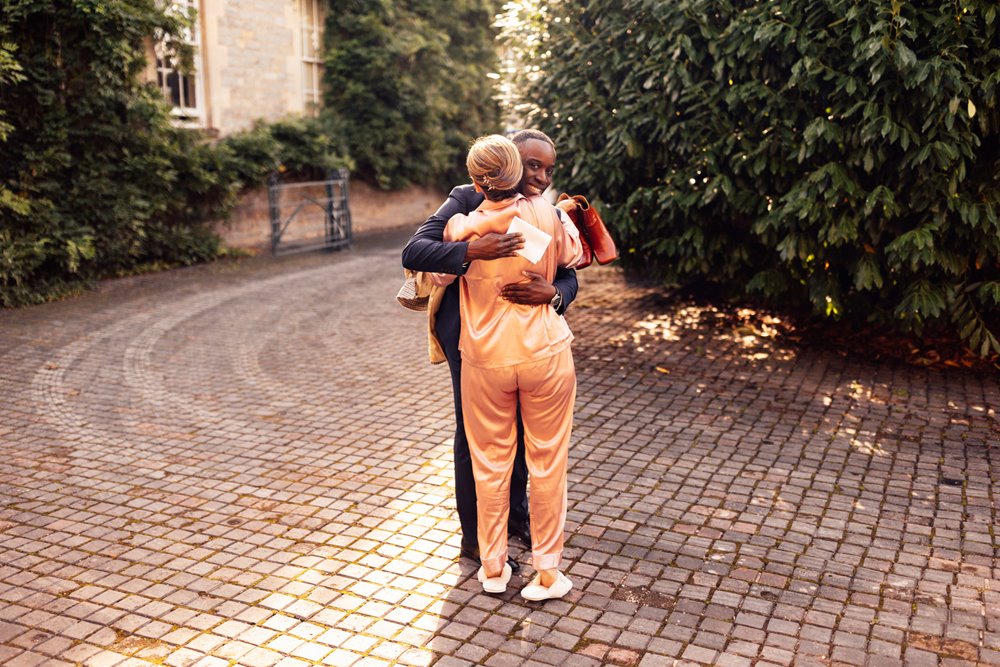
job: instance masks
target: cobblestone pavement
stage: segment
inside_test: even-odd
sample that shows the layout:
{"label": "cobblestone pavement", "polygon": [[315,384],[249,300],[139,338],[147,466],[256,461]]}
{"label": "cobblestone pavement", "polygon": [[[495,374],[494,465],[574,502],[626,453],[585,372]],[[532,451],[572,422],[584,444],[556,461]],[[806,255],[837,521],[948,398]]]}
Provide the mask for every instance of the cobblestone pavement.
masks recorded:
{"label": "cobblestone pavement", "polygon": [[481,594],[470,563],[458,560],[459,534],[452,503],[450,386],[445,368],[427,365],[422,316],[402,310],[393,299],[401,278],[398,255],[405,236],[364,239],[348,252],[220,264],[113,282],[73,300],[0,314],[0,665],[359,665],[719,665],[1000,665],[1000,570],[998,525],[1000,380],[994,375],[877,364],[799,348],[774,336],[773,320],[660,299],[651,290],[626,285],[614,270],[593,267],[581,273],[581,295],[570,311],[580,387],[571,457],[566,569],[576,586],[564,600],[527,604],[516,593],[531,572],[526,552],[514,549],[525,570],[501,598]]}

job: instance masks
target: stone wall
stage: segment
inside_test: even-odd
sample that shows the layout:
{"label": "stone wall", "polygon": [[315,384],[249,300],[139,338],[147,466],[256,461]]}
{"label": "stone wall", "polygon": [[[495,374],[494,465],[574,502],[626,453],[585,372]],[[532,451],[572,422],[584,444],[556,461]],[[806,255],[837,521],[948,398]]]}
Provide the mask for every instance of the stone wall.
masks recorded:
{"label": "stone wall", "polygon": [[301,71],[300,21],[299,2],[284,0],[203,0],[205,35],[205,85],[210,109],[209,126],[218,129],[221,136],[251,127],[254,121],[260,119],[272,121],[303,110]]}
{"label": "stone wall", "polygon": [[[415,229],[442,204],[447,195],[433,188],[413,187],[400,191],[384,192],[359,181],[352,180],[349,185],[349,203],[354,235],[405,227]],[[243,195],[228,221],[215,223],[215,229],[227,246],[245,249],[255,252],[269,251],[271,234],[267,190],[266,186],[249,191]],[[302,209],[288,229],[288,238],[294,238],[322,226],[322,213],[315,213],[307,207]]]}
{"label": "stone wall", "polygon": [[[198,18],[200,45],[197,56],[201,120],[188,125],[201,128],[218,137],[251,128],[256,120],[271,121],[306,113],[303,89],[302,36],[302,0],[200,0]],[[156,57],[151,37],[146,43],[146,65],[143,76],[144,81],[157,82]]]}

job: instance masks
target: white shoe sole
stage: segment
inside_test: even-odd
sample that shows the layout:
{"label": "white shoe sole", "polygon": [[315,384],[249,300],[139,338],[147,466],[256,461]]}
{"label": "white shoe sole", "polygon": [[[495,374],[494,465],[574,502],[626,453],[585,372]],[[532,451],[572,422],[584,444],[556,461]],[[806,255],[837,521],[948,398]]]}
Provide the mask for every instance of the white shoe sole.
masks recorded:
{"label": "white shoe sole", "polygon": [[480,566],[477,577],[482,584],[484,592],[491,593],[504,593],[508,583],[512,575],[512,569],[510,565],[505,563],[504,567],[500,576],[491,578],[486,576],[484,568]]}
{"label": "white shoe sole", "polygon": [[566,595],[572,588],[572,582],[559,571],[556,581],[549,587],[545,587],[540,584],[540,574],[536,576],[529,585],[522,589],[521,596],[526,599],[532,601],[541,601],[560,598]]}

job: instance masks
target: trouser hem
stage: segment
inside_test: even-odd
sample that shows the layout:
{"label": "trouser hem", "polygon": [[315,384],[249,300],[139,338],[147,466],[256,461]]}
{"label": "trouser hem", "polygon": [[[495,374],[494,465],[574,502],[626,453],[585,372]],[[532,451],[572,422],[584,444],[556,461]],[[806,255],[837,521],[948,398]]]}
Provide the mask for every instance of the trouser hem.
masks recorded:
{"label": "trouser hem", "polygon": [[532,554],[532,566],[537,571],[554,569],[558,569],[561,562],[561,551],[551,554]]}
{"label": "trouser hem", "polygon": [[[507,561],[506,553],[488,558],[481,558],[482,564],[486,572],[492,572],[501,573]],[[500,576],[498,574],[493,576]]]}

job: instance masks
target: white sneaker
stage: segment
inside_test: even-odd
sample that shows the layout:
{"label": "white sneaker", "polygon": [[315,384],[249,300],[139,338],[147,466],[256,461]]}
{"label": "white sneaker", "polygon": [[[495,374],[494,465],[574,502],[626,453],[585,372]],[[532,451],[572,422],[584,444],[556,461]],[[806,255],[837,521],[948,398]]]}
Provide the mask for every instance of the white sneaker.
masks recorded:
{"label": "white sneaker", "polygon": [[481,566],[477,575],[478,580],[482,583],[484,592],[489,593],[504,593],[512,574],[512,568],[506,562],[500,576],[491,578],[486,576],[485,569]]}
{"label": "white sneaker", "polygon": [[556,580],[551,586],[547,587],[541,585],[541,575],[539,574],[533,579],[531,583],[523,588],[521,592],[522,597],[528,600],[535,601],[541,601],[560,598],[566,595],[572,588],[572,582],[564,575],[558,571]]}

